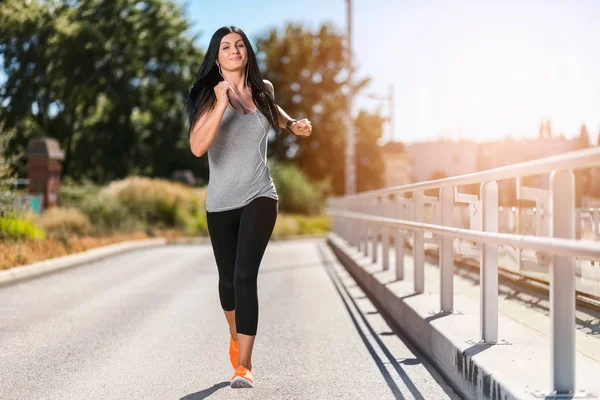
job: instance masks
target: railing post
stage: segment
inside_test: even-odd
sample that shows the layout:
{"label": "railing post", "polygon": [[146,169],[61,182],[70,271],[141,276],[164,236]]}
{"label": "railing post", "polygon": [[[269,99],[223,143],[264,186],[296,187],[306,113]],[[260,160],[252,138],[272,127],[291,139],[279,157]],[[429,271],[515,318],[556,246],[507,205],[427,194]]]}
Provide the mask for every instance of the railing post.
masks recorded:
{"label": "railing post", "polygon": [[[359,249],[359,253],[364,253],[366,247],[368,242],[368,225],[367,221],[362,220],[358,220],[361,232],[361,239]],[[364,214],[367,213],[366,205],[363,200],[359,203],[359,207],[360,213]]]}
{"label": "railing post", "polygon": [[[360,252],[362,236],[362,232],[364,227],[361,221],[359,220],[354,220],[354,227],[356,228],[354,236],[355,236],[355,246]],[[360,203],[358,203],[353,205],[353,211],[359,212],[361,211],[360,207]]]}
{"label": "railing post", "polygon": [[[413,251],[414,273],[414,289],[416,293],[424,293],[424,237],[423,231],[413,231]],[[423,192],[422,190],[417,190],[412,193],[413,209],[413,218],[414,222],[423,222],[424,207]]]}
{"label": "railing post", "polygon": [[[516,226],[515,233],[520,235],[521,231],[521,220],[522,212],[521,208],[522,202],[518,200],[516,208]],[[517,247],[516,252],[516,267],[519,272],[522,270],[522,249]],[[519,189],[521,185],[521,178],[516,178],[516,185],[517,199],[519,198],[518,193]]]}
{"label": "railing post", "polygon": [[[353,222],[351,219],[345,218],[343,219],[342,219],[345,238],[349,246],[352,244],[352,226]],[[347,200],[345,200],[343,209],[347,211],[351,211],[350,202]]]}
{"label": "railing post", "polygon": [[[358,248],[360,247],[360,237],[361,233],[360,232],[361,228],[360,221],[356,220],[352,220],[352,243],[353,247]],[[352,212],[353,210],[354,212],[354,206],[353,208]]]}
{"label": "railing post", "polygon": [[363,253],[365,257],[368,257],[369,243],[369,238],[371,233],[371,227],[372,227],[367,221],[365,224],[365,233],[364,244]]}
{"label": "railing post", "polygon": [[372,224],[372,254],[371,253],[372,259],[372,263],[377,263],[378,257],[378,235],[380,231],[380,226],[376,224]]}
{"label": "railing post", "polygon": [[[338,217],[333,216],[332,219],[332,226],[331,228],[334,233],[339,234],[338,230],[337,229],[337,223]],[[337,208],[337,201],[333,199],[329,199],[328,201],[327,199],[327,207],[330,208]]]}
{"label": "railing post", "polygon": [[[480,266],[480,308],[481,336],[483,341],[487,343],[496,343],[498,339],[498,245],[482,243],[481,249]],[[481,184],[481,201],[483,214],[482,217],[482,232],[498,233],[498,185],[496,181],[491,182],[485,182]]]}
{"label": "railing post", "polygon": [[[441,312],[448,313],[453,312],[453,291],[454,265],[453,244],[454,238],[443,234],[440,238],[439,257],[440,279],[440,294]],[[447,227],[452,227],[454,224],[454,187],[441,187],[439,196],[441,219],[441,225]]]}
{"label": "railing post", "polygon": [[396,271],[395,280],[404,280],[404,258],[405,252],[404,233],[398,228],[395,232],[395,247],[396,267]]}
{"label": "railing post", "polygon": [[592,220],[594,235],[594,240],[596,241],[600,241],[600,208],[595,208],[592,214]]}
{"label": "railing post", "polygon": [[[366,235],[366,223],[362,220],[357,219],[356,221],[359,229],[358,238],[359,236],[358,251],[359,253],[363,251],[363,248]],[[363,208],[360,204],[358,207],[358,211],[359,213],[363,213]]]}
{"label": "railing post", "polygon": [[[372,240],[371,257],[372,263],[377,263],[378,257],[378,236],[381,227],[377,224],[373,222],[371,231],[372,233]],[[371,211],[369,214],[373,216],[378,215],[380,208],[380,200],[377,196],[376,198],[372,200],[372,204]]]}
{"label": "railing post", "polygon": [[[347,232],[346,225],[348,221],[347,219],[341,218],[337,218],[336,223],[336,230],[338,234],[342,239],[347,240]],[[337,203],[336,208],[346,209],[343,199],[339,199]]]}
{"label": "railing post", "polygon": [[383,270],[388,270],[389,268],[389,241],[390,243],[389,236],[389,229],[386,225],[381,228],[382,233],[382,237],[383,251],[382,258]]}
{"label": "railing post", "polygon": [[[396,228],[394,230],[395,254],[395,280],[404,280],[404,257],[405,253],[404,234],[403,230]],[[394,203],[393,204],[393,214],[396,218],[404,220],[407,219],[406,206],[406,200],[402,194],[396,194]]]}
{"label": "railing post", "polygon": [[[573,256],[553,256],[550,274],[551,342],[551,370],[553,390],[558,394],[564,394],[573,393],[575,389],[575,356],[576,352],[575,341],[575,265]],[[550,175],[550,199],[551,221],[550,236],[555,238],[575,239],[574,217],[575,209],[575,197],[574,174],[569,170],[553,171]]]}
{"label": "railing post", "polygon": [[[382,245],[383,251],[382,258],[383,270],[389,270],[389,244],[390,240],[389,235],[390,228],[387,226],[381,226],[382,238]],[[383,201],[382,212],[383,216],[388,217],[392,217],[393,215],[391,207],[392,207],[393,203],[391,203],[389,196],[386,195]]]}

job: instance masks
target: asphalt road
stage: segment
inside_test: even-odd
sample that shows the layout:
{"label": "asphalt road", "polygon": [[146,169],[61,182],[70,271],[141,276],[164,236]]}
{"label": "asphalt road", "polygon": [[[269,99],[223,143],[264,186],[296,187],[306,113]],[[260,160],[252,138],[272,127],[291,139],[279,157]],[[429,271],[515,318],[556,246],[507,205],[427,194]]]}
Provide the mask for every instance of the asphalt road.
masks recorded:
{"label": "asphalt road", "polygon": [[254,389],[231,389],[228,384],[233,372],[228,356],[228,329],[218,299],[216,267],[210,245],[173,245],[131,252],[0,289],[0,399],[202,399],[206,398],[315,399],[459,399],[455,393],[421,355],[410,349],[392,330],[335,258],[322,239],[270,242],[263,260],[258,281],[260,311],[258,331],[253,358]]}

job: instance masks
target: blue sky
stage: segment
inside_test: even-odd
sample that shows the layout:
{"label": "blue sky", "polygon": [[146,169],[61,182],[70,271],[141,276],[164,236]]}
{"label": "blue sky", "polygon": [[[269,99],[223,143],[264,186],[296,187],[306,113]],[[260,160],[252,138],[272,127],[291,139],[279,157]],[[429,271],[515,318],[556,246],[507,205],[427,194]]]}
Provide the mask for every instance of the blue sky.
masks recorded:
{"label": "blue sky", "polygon": [[[379,1],[353,0],[353,48],[355,60],[359,66],[358,74],[372,77],[369,93],[385,95],[390,84],[394,84],[396,102],[394,112],[396,124],[394,138],[408,143],[423,141],[443,136],[454,139],[462,138],[483,141],[501,139],[509,135],[515,139],[537,136],[540,120],[551,118],[553,131],[571,137],[578,135],[581,124],[585,122],[595,143],[600,129],[600,27],[600,1],[512,0],[497,1],[479,0],[383,0]],[[203,32],[198,44],[206,49],[213,31],[224,25],[237,25],[253,38],[273,28],[282,29],[287,22],[300,22],[313,29],[325,22],[333,23],[340,31],[345,30],[346,0],[262,1],[234,0],[222,1],[190,0],[187,9],[188,18],[194,23],[194,32]],[[372,101],[363,99],[356,102],[358,106],[372,109],[378,105]],[[387,113],[387,106],[382,102],[382,112]]]}
{"label": "blue sky", "polygon": [[[394,139],[409,143],[431,140],[440,137],[486,141],[505,138],[508,134],[515,139],[537,136],[540,120],[551,119],[554,134],[561,133],[570,138],[578,135],[581,124],[585,123],[595,144],[600,128],[600,32],[600,1],[594,0],[497,0],[353,0],[353,51],[359,75],[373,78],[368,93],[386,96],[390,83],[395,87],[395,126]],[[214,31],[224,25],[239,25],[252,39],[264,34],[273,28],[282,29],[287,22],[301,23],[314,30],[322,23],[332,23],[341,33],[346,27],[346,0],[259,0],[189,0],[186,12],[195,33],[202,33],[197,44],[205,49]],[[355,106],[370,109],[381,106],[384,114],[388,112],[387,104],[358,98]],[[384,139],[391,137],[386,126]]]}

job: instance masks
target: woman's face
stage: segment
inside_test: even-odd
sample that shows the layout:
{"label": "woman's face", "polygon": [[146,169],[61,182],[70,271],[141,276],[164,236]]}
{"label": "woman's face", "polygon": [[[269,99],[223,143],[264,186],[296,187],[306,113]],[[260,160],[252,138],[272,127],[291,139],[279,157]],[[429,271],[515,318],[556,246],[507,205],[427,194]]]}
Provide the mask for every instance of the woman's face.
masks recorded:
{"label": "woman's face", "polygon": [[230,33],[222,38],[219,49],[218,60],[221,67],[230,70],[237,70],[245,68],[247,61],[247,50],[242,38],[238,33]]}

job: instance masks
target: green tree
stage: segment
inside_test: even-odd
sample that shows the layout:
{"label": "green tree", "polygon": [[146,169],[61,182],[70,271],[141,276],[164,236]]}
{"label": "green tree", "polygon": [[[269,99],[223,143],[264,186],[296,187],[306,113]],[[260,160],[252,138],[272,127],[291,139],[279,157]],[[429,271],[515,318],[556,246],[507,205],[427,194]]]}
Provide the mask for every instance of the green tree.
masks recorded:
{"label": "green tree", "polygon": [[8,131],[4,129],[2,124],[0,122],[0,217],[5,216],[11,212],[15,196],[13,182],[15,175],[13,168],[15,154],[11,154],[8,149],[8,144],[15,134],[14,130]]}
{"label": "green tree", "polygon": [[[4,121],[7,128],[16,128],[16,138],[10,143],[12,151],[25,150],[29,138],[45,135],[58,139],[65,152],[64,174],[77,179],[85,176],[97,182],[103,182],[135,174],[154,176],[169,176],[174,169],[190,169],[200,176],[207,176],[206,159],[199,161],[189,150],[185,117],[181,109],[184,98],[203,55],[193,44],[194,38],[187,33],[189,26],[179,5],[170,0],[83,0],[79,1],[57,0],[9,0],[2,5],[0,16],[0,51],[3,55],[3,67],[9,78],[0,90],[0,121]],[[24,162],[20,159],[20,173],[24,172]]]}
{"label": "green tree", "polygon": [[356,183],[357,191],[367,191],[384,187],[384,164],[381,152],[381,148],[377,143],[382,135],[385,118],[378,114],[371,114],[365,111],[361,111],[356,120],[356,135],[357,139],[356,156],[357,161],[356,176]]}
{"label": "green tree", "polygon": [[[257,42],[264,77],[272,82],[275,88],[275,101],[294,118],[308,118],[313,122],[314,131],[310,137],[299,137],[287,131],[283,131],[271,139],[270,155],[281,162],[292,161],[313,181],[331,179],[333,192],[339,194],[344,192],[344,182],[346,133],[345,125],[347,97],[345,93],[351,90],[356,94],[367,86],[369,80],[355,77],[351,89],[347,80],[346,61],[342,35],[336,32],[329,25],[322,25],[314,33],[298,25],[290,24],[282,31],[272,30]],[[365,138],[357,140],[374,142],[381,135],[370,131]],[[379,157],[377,152],[370,150],[364,158]],[[370,159],[366,163],[374,165],[378,162]],[[359,124],[358,129],[367,132]],[[371,177],[377,183],[378,177]]]}

